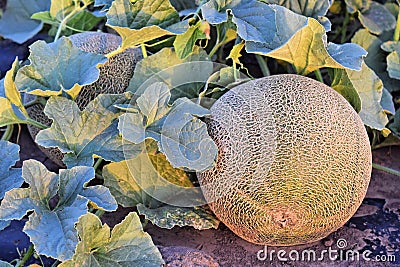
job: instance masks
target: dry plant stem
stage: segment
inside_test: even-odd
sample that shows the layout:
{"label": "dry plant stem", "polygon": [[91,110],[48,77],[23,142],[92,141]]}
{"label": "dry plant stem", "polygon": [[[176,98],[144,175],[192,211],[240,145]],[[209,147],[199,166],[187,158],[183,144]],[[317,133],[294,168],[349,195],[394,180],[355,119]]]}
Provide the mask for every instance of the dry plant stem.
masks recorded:
{"label": "dry plant stem", "polygon": [[20,260],[16,266],[17,267],[21,267],[25,266],[25,264],[33,254],[34,252],[34,248],[33,244],[31,244],[21,260],[21,262]]}
{"label": "dry plant stem", "polygon": [[5,140],[6,141],[10,140],[11,137],[13,132],[14,126],[12,123],[11,125],[7,125],[7,127],[1,139],[1,140]]}
{"label": "dry plant stem", "polygon": [[374,163],[372,163],[372,167],[378,170],[383,171],[390,174],[395,175],[400,177],[400,171],[395,170],[378,164]]}

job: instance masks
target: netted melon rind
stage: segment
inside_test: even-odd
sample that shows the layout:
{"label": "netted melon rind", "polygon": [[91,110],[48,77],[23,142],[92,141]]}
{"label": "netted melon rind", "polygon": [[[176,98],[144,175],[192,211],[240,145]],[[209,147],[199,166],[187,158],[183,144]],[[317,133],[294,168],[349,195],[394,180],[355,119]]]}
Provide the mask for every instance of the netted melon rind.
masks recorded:
{"label": "netted melon rind", "polygon": [[[136,64],[142,57],[140,49],[129,49],[108,59],[104,66],[100,67],[100,72],[99,79],[91,85],[84,86],[75,100],[81,110],[85,108],[88,103],[101,93],[106,94],[116,94],[123,93],[128,86],[133,74]],[[117,49],[121,43],[121,37],[113,34],[98,32],[85,32],[73,35],[69,37],[73,45],[84,51],[99,54],[107,54]],[[44,114],[43,109],[44,108],[41,104],[37,104],[28,108],[27,110],[30,117],[46,125],[50,126],[52,121]],[[40,149],[54,162],[58,165],[64,167],[62,160],[63,156],[62,152],[56,148],[46,148],[39,146]],[[32,125],[28,125],[28,130],[34,140],[40,129]],[[26,103],[34,99],[34,95],[25,94],[24,101]]]}
{"label": "netted melon rind", "polygon": [[232,89],[215,102],[211,109],[212,118],[207,122],[209,132],[219,149],[219,153],[216,168],[197,174],[205,196],[216,216],[236,234],[248,241],[257,244],[285,246],[309,243],[322,239],[345,224],[356,211],[364,198],[370,179],[372,159],[367,133],[358,115],[343,97],[329,87],[312,79],[296,75],[276,75],[255,80],[238,86]]}

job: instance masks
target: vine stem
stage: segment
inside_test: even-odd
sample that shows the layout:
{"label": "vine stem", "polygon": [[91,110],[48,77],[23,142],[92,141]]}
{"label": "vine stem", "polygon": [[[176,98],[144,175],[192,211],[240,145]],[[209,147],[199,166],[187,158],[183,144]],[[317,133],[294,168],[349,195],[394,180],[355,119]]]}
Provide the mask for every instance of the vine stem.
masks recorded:
{"label": "vine stem", "polygon": [[322,75],[319,69],[318,69],[314,71],[314,73],[316,77],[316,78],[319,82],[324,83]]}
{"label": "vine stem", "polygon": [[265,76],[270,76],[270,72],[268,66],[264,57],[258,54],[255,54],[256,59],[264,76],[267,77]]}
{"label": "vine stem", "polygon": [[106,55],[107,58],[110,58],[116,55],[125,51],[125,48],[123,48],[120,46],[121,47],[117,47],[119,48],[111,52]]}
{"label": "vine stem", "polygon": [[36,95],[35,99],[32,100],[25,104],[24,105],[25,108],[28,108],[37,104],[43,104],[42,100],[37,96]]}
{"label": "vine stem", "polygon": [[21,262],[20,260],[16,266],[17,267],[21,267],[25,265],[25,264],[33,254],[34,252],[34,248],[33,244],[31,244],[21,260]]}
{"label": "vine stem", "polygon": [[63,29],[63,28],[67,26],[68,21],[78,13],[82,11],[88,7],[89,5],[93,3],[93,1],[84,2],[84,4],[82,7],[78,7],[79,4],[80,6],[80,1],[74,1],[75,5],[75,9],[70,13],[61,21],[59,26],[58,27],[54,40],[55,41],[56,41],[60,38],[61,32]]}
{"label": "vine stem", "polygon": [[26,121],[27,123],[35,126],[39,128],[40,129],[45,129],[49,128],[48,126],[34,120],[30,118],[29,117]]}
{"label": "vine stem", "polygon": [[393,40],[396,42],[398,42],[400,37],[400,3],[399,5],[399,10],[397,18],[397,22],[393,37]]}
{"label": "vine stem", "polygon": [[148,54],[147,56],[147,51],[146,47],[144,43],[143,43],[139,46],[141,46],[141,50],[143,55],[143,58],[147,58]]}
{"label": "vine stem", "polygon": [[95,213],[95,215],[99,217],[99,218],[106,212],[103,210],[97,210]]}
{"label": "vine stem", "polygon": [[96,171],[103,161],[102,157],[101,159],[100,157],[96,162],[93,167],[95,170]]}
{"label": "vine stem", "polygon": [[143,44],[147,47],[154,47],[163,43],[170,41],[175,38],[175,36],[171,36],[171,37],[165,39],[152,44]]}
{"label": "vine stem", "polygon": [[383,171],[390,174],[395,175],[400,177],[400,171],[395,170],[378,164],[374,163],[372,163],[372,167],[378,170]]}
{"label": "vine stem", "polygon": [[221,46],[222,46],[223,42],[220,42],[220,26],[218,25],[216,25],[217,35],[216,43],[215,44],[211,51],[210,51],[209,56],[211,59],[212,57],[218,50]]}
{"label": "vine stem", "polygon": [[8,125],[7,126],[7,127],[1,139],[1,140],[5,140],[6,141],[10,140],[11,137],[14,129],[14,125],[12,124]]}
{"label": "vine stem", "polygon": [[343,21],[343,24],[341,30],[341,43],[344,43],[346,41],[347,27],[350,20],[350,16],[348,10],[347,12],[347,7],[345,10],[345,17]]}

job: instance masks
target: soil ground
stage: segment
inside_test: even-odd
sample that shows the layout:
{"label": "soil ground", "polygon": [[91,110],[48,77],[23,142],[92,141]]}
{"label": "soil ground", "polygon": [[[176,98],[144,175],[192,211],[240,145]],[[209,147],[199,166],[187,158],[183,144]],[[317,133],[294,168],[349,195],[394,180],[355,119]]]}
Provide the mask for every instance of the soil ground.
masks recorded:
{"label": "soil ground", "polygon": [[[218,229],[200,231],[189,227],[176,227],[170,230],[164,229],[148,224],[145,229],[152,237],[155,244],[163,246],[182,246],[197,249],[210,255],[222,266],[332,266],[400,266],[400,178],[380,171],[373,170],[371,182],[366,196],[361,206],[355,215],[344,226],[321,241],[306,245],[289,247],[266,247],[249,243],[236,236],[222,223]],[[28,247],[28,239],[21,231],[23,224],[15,222],[5,233],[0,233],[0,259],[7,260],[17,257],[17,246],[20,251]],[[31,138],[24,125],[18,140],[21,147],[21,160],[34,159],[41,161],[53,172],[59,168],[39,150]],[[400,171],[400,147],[390,147],[373,151],[373,160],[377,163]],[[112,226],[121,221],[133,209],[119,209],[118,211],[103,215],[103,221]],[[308,258],[308,254],[302,259],[302,253],[312,250],[316,252],[317,259],[323,251],[328,249],[337,250],[338,259],[334,260],[325,255],[323,260]],[[290,254],[295,257],[293,250],[299,251],[300,261],[283,261],[278,259],[276,252],[281,249],[286,251],[285,258]],[[369,261],[364,260],[362,256],[363,251],[368,257]],[[276,250],[271,261],[269,256],[272,250]],[[264,250],[260,255],[262,259],[257,259],[257,254],[260,250]],[[17,141],[15,135],[12,141]],[[354,253],[353,257],[348,253]],[[359,252],[359,260],[356,259]],[[264,255],[267,250],[268,256]]]}

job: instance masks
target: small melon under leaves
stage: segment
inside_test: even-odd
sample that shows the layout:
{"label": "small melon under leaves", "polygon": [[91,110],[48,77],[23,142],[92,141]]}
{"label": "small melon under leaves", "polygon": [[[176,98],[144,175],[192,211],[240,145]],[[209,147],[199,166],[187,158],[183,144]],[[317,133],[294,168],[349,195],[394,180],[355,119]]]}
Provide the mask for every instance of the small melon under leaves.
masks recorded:
{"label": "small melon under leaves", "polygon": [[[136,64],[142,57],[140,49],[129,49],[110,58],[100,69],[99,79],[92,84],[84,86],[75,100],[82,111],[90,101],[100,94],[116,94],[123,93],[128,86],[129,82],[133,75]],[[69,37],[73,45],[86,52],[101,54],[107,54],[117,49],[121,43],[121,39],[118,35],[100,32],[85,32],[73,35]],[[51,121],[43,112],[44,107],[39,103],[27,109],[30,117],[46,125],[51,125]],[[62,161],[63,155],[61,151],[56,148],[44,148],[39,146],[42,151],[52,160],[60,166],[65,166]],[[40,129],[28,124],[28,128],[34,140]],[[24,101],[28,102],[34,99],[34,95],[26,94]]]}

